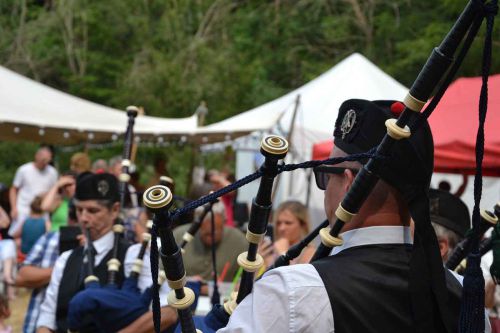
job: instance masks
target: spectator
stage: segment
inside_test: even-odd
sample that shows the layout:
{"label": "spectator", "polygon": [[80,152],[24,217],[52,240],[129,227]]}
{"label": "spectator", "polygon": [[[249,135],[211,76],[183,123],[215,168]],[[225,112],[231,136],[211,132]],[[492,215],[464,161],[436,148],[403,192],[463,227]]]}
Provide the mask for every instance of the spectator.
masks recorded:
{"label": "spectator", "polygon": [[59,178],[57,182],[43,198],[41,206],[42,210],[51,213],[51,231],[57,231],[62,226],[68,225],[68,220],[70,203],[74,195],[76,186],[76,173],[72,172],[67,172]]}
{"label": "spectator", "polygon": [[160,181],[160,177],[162,176],[169,175],[167,168],[168,161],[167,160],[164,156],[163,154],[159,154],[154,157],[154,174],[150,179],[146,187],[148,188],[155,185],[158,185]]}
{"label": "spectator", "polygon": [[[231,181],[228,180],[229,176],[216,170],[210,170],[207,174],[208,181],[212,184],[214,192],[231,184]],[[224,206],[226,214],[226,225],[230,227],[234,227],[233,208],[233,204],[236,193],[233,191],[222,196],[221,200]]]}
{"label": "spectator", "polygon": [[52,158],[52,152],[46,147],[42,147],[36,153],[33,162],[27,163],[18,168],[9,195],[11,210],[10,214],[12,219],[12,224],[9,231],[10,236],[14,234],[22,223],[28,216],[30,212],[30,206],[33,199],[37,196],[47,192],[57,181],[57,170],[49,164]]}
{"label": "spectator", "polygon": [[[138,195],[137,197],[136,189],[129,183],[126,188],[126,206],[130,208],[134,208],[139,206]],[[116,156],[110,159],[109,168],[109,172],[114,175],[118,179],[120,179],[120,175],[122,171],[122,157]]]}
{"label": "spectator", "polygon": [[[274,243],[265,239],[259,250],[265,261],[266,266],[272,265],[278,256],[286,253],[290,247],[296,244],[305,236],[309,233],[310,225],[308,210],[303,204],[297,201],[286,201],[279,206],[274,214],[275,218],[273,222],[274,226]],[[290,264],[308,263],[314,254],[315,248],[313,244],[309,244],[302,252],[299,257],[290,262]]]}
{"label": "spectator", "polygon": [[30,215],[24,222],[20,230],[19,235],[15,233],[15,237],[21,237],[21,252],[26,255],[28,253],[39,238],[48,231],[50,230],[50,221],[45,218],[43,210],[41,208],[42,197],[36,196],[31,205],[31,211]]}
{"label": "spectator", "polygon": [[36,333],[36,324],[40,311],[40,307],[45,297],[45,293],[52,273],[53,268],[59,254],[59,244],[60,234],[58,230],[57,232],[49,232],[39,238],[23,262],[18,272],[15,284],[19,287],[33,288],[23,326],[23,333]]}
{"label": "spectator", "polygon": [[4,320],[10,317],[10,311],[8,301],[8,299],[4,297],[4,296],[0,294],[0,333],[12,333],[12,327],[5,324]]}
{"label": "spectator", "polygon": [[91,163],[90,159],[87,154],[82,152],[78,152],[78,153],[73,154],[70,160],[70,170],[76,172],[74,173],[79,174],[85,172],[90,171],[91,167]]}
{"label": "spectator", "polygon": [[[198,275],[207,280],[211,279],[212,273],[211,245],[215,242],[216,250],[216,256],[217,272],[219,276],[224,269],[226,273],[223,280],[231,282],[238,269],[238,265],[236,261],[238,255],[246,250],[248,244],[244,235],[238,229],[227,227],[225,221],[224,206],[220,203],[216,203],[213,207],[215,230],[215,238],[213,241],[211,234],[212,230],[210,213],[203,221],[199,231],[191,242],[184,247],[185,252],[183,256],[187,276],[193,276]],[[184,225],[177,227],[174,231],[174,236],[177,242],[181,242],[184,234],[188,229],[190,225]],[[195,217],[201,215],[203,208],[199,207],[195,212]]]}
{"label": "spectator", "polygon": [[92,165],[92,172],[97,173],[102,173],[107,172],[108,168],[108,164],[107,164],[106,160],[102,159],[97,159]]}
{"label": "spectator", "polygon": [[[13,276],[13,269],[15,265],[16,257],[16,248],[14,240],[10,239],[2,239],[0,236],[0,259],[2,263],[3,271],[3,281],[5,282],[7,294],[10,299],[13,299],[15,296],[15,291],[12,285],[14,283]],[[8,228],[10,221],[8,215],[0,205],[0,228]]]}

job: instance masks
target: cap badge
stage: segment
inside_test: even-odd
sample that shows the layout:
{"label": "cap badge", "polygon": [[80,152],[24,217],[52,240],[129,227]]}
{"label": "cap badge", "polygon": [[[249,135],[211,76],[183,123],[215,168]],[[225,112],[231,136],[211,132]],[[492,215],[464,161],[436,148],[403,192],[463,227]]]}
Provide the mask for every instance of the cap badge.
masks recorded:
{"label": "cap badge", "polygon": [[97,187],[97,191],[104,197],[105,197],[109,190],[109,185],[107,181],[106,180],[102,180],[98,182]]}
{"label": "cap badge", "polygon": [[351,109],[345,114],[345,115],[342,121],[340,131],[341,129],[342,135],[342,139],[344,139],[346,134],[348,134],[353,128],[355,124],[356,120],[356,114],[355,110]]}

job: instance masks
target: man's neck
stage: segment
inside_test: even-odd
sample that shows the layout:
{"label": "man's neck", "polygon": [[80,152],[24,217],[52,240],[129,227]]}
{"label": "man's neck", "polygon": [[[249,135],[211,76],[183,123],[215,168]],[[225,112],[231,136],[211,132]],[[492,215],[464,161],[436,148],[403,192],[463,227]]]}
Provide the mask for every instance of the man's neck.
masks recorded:
{"label": "man's neck", "polygon": [[344,232],[349,230],[367,227],[386,226],[410,226],[409,217],[403,217],[399,214],[394,212],[382,212],[374,214],[367,215],[361,212],[353,218],[350,222],[346,224],[342,230]]}

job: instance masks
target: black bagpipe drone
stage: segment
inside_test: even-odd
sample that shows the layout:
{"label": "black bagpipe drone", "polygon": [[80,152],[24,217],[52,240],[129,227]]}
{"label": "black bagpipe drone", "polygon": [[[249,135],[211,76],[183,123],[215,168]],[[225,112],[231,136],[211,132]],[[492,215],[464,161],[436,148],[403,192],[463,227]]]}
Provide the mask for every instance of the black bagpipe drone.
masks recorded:
{"label": "black bagpipe drone", "polygon": [[[81,326],[84,318],[90,318],[100,332],[115,332],[127,326],[148,311],[152,299],[150,287],[143,292],[138,289],[138,280],[142,269],[144,256],[151,238],[150,234],[153,221],[148,221],[147,227],[148,231],[144,233],[139,253],[133,264],[130,276],[124,280],[121,286],[119,286],[118,273],[122,264],[118,257],[118,247],[123,236],[124,228],[123,221],[125,217],[124,210],[126,202],[127,186],[130,179],[129,168],[131,164],[130,158],[134,135],[133,128],[138,111],[136,107],[131,106],[127,108],[128,123],[125,135],[125,140],[122,158],[122,170],[119,177],[120,205],[120,216],[113,225],[114,241],[112,252],[112,258],[107,262],[108,270],[108,279],[106,285],[102,285],[89,269],[89,275],[85,280],[85,289],[76,294],[70,302],[67,317],[69,331],[78,332],[86,329]],[[91,251],[87,250],[87,261],[92,268],[94,259]],[[165,278],[161,272],[156,282],[161,285]],[[90,235],[87,235],[87,239],[91,245]]]}

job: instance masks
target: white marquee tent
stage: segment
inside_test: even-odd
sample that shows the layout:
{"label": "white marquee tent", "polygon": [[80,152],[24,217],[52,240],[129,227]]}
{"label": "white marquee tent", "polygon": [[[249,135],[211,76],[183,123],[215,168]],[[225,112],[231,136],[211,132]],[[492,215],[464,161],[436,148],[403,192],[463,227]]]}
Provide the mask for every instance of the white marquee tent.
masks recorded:
{"label": "white marquee tent", "polygon": [[[20,140],[39,141],[62,145],[67,145],[85,142],[97,142],[110,141],[118,135],[124,134],[128,118],[124,112],[88,101],[62,92],[32,80],[0,66],[0,140]],[[170,119],[146,116],[138,116],[134,128],[136,134],[146,139],[155,140],[174,137],[189,136],[196,134],[197,124],[197,117],[194,115],[187,118]]]}
{"label": "white marquee tent", "polygon": [[[287,136],[290,132],[294,110],[299,94],[300,98],[295,118],[289,154],[286,163],[295,163],[312,159],[312,144],[331,138],[338,109],[342,102],[350,98],[373,99],[393,99],[402,100],[409,90],[381,70],[361,54],[355,53],[345,59],[320,76],[297,89],[277,99],[238,115],[208,126],[203,130],[207,132],[213,131],[226,131],[235,133],[247,131],[260,131],[260,133],[238,140],[240,149],[237,155],[237,179],[255,171],[255,160],[258,155],[259,140],[263,132],[278,133]],[[275,203],[291,198],[301,201],[305,203],[307,199],[307,192],[310,191],[309,204],[312,220],[318,223],[323,219],[323,194],[313,183],[310,189],[306,188],[311,170],[288,173],[281,177]],[[254,181],[250,187],[240,192],[238,197],[240,201],[249,202],[255,194],[258,182]]]}

